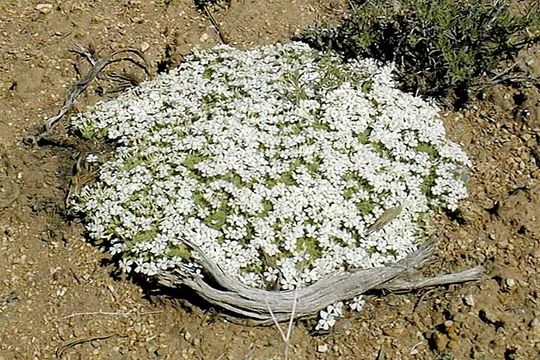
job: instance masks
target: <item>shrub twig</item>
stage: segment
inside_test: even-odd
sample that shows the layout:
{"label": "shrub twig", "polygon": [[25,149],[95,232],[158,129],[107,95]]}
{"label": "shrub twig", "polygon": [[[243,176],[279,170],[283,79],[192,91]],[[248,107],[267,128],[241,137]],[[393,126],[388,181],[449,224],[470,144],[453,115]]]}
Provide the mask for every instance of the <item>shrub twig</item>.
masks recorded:
{"label": "shrub twig", "polygon": [[229,42],[221,29],[221,28],[219,24],[215,19],[210,11],[207,6],[203,4],[202,8],[205,14],[208,18],[215,29],[220,39],[220,40],[223,44],[227,44]]}
{"label": "shrub twig", "polygon": [[151,315],[161,313],[164,311],[154,311],[142,312],[138,313],[135,309],[130,309],[132,310],[125,311],[109,312],[100,310],[91,312],[78,312],[67,315],[62,317],[62,319],[68,319],[73,317],[82,316],[90,316],[97,315],[110,316],[114,316],[127,317],[133,314],[136,315]]}
{"label": "shrub twig", "polygon": [[294,291],[294,296],[291,313],[286,335],[282,329],[271,308],[267,300],[265,300],[268,310],[272,319],[280,334],[285,345],[284,356],[285,360],[288,360],[289,356],[290,338],[291,338],[292,330],[295,318],[298,292],[296,288]]}
{"label": "shrub twig", "polygon": [[[133,48],[126,48],[115,51],[110,55],[102,59],[95,59],[92,49],[80,47],[80,49],[71,51],[86,59],[91,65],[90,70],[78,81],[71,87],[62,106],[56,115],[47,120],[45,124],[44,129],[38,136],[32,136],[27,139],[28,143],[36,145],[41,140],[45,139],[54,129],[58,125],[60,121],[73,107],[78,96],[82,94],[93,80],[108,66],[120,62],[129,62],[142,69],[148,76],[150,75],[148,63],[144,55],[140,50]],[[135,55],[139,60],[129,56]]]}

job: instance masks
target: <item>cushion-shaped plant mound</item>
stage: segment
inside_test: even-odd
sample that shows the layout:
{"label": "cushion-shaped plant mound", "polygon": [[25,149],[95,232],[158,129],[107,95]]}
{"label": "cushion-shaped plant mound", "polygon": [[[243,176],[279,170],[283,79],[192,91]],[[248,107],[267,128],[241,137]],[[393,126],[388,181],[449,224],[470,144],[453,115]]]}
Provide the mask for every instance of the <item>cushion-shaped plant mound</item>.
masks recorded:
{"label": "cushion-shaped plant mound", "polygon": [[467,193],[462,174],[469,161],[458,146],[448,140],[436,106],[419,97],[404,93],[396,88],[391,76],[392,68],[370,60],[358,60],[345,63],[333,55],[316,51],[298,42],[242,51],[224,46],[196,52],[177,68],[73,118],[71,123],[86,137],[106,139],[117,145],[108,160],[100,160],[97,182],[83,189],[73,203],[74,208],[83,213],[89,236],[105,244],[110,253],[117,256],[124,271],[140,273],[150,277],[173,273],[180,269],[184,276],[201,277],[209,260],[244,286],[269,290],[287,290],[305,287],[328,275],[358,268],[369,269],[395,263],[417,249],[426,232],[426,220],[434,209],[445,208],[454,209]]}

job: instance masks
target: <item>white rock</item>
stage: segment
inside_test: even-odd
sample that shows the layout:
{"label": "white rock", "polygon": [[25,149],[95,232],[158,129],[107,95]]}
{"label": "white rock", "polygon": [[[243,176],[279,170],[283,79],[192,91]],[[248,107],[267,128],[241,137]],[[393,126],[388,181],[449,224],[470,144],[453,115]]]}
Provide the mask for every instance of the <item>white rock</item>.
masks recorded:
{"label": "white rock", "polygon": [[471,307],[475,305],[474,296],[471,294],[467,295],[463,298],[464,303],[468,306],[472,306]]}
{"label": "white rock", "polygon": [[317,350],[320,353],[326,353],[328,350],[328,345],[324,344],[320,345],[318,345]]}
{"label": "white rock", "polygon": [[200,41],[203,42],[207,41],[209,38],[209,34],[207,33],[203,33],[200,38]]}
{"label": "white rock", "polygon": [[52,4],[42,3],[37,5],[36,5],[35,9],[40,12],[44,14],[46,14],[52,11],[53,7],[53,5]]}

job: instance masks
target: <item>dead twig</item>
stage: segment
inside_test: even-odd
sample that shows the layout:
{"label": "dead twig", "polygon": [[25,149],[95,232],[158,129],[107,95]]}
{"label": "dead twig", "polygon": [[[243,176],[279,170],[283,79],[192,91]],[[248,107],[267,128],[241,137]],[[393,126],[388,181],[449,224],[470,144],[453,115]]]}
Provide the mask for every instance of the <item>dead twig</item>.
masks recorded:
{"label": "dead twig", "polygon": [[272,319],[280,334],[285,345],[284,356],[285,360],[289,360],[289,354],[290,340],[295,317],[297,301],[297,295],[298,293],[296,288],[294,292],[295,295],[293,301],[291,313],[288,326],[287,333],[285,334],[274,315],[271,308],[267,301],[266,303],[270,314]]}
{"label": "dead twig", "polygon": [[86,48],[78,44],[76,44],[78,48],[79,49],[70,49],[67,51],[75,54],[83,58],[89,62],[91,66],[95,66],[96,64],[95,56],[96,54],[96,50],[93,45],[89,44]]}
{"label": "dead twig", "polygon": [[476,267],[460,272],[438,276],[430,278],[424,278],[420,277],[415,279],[407,280],[400,277],[395,278],[374,288],[381,291],[382,289],[393,292],[413,291],[425,288],[436,286],[448,285],[480,280],[485,277],[485,269],[481,266],[476,266]]}
{"label": "dead twig", "polygon": [[[84,92],[92,81],[102,73],[105,68],[113,64],[121,62],[128,62],[144,70],[148,77],[150,75],[148,63],[144,55],[140,50],[132,48],[121,49],[102,59],[98,60],[94,58],[94,51],[90,48],[79,47],[80,49],[71,51],[86,59],[92,66],[90,70],[78,81],[71,87],[62,106],[56,115],[50,118],[46,123],[43,130],[39,135],[28,138],[28,142],[35,145],[41,140],[47,137],[58,124],[63,117],[72,109],[78,96]],[[130,56],[138,57],[137,59]]]}
{"label": "dead twig", "polygon": [[228,41],[226,37],[222,31],[220,26],[211,13],[206,4],[201,4],[201,7],[204,13],[208,18],[216,31],[220,39],[220,40],[223,44],[227,44],[229,42]]}
{"label": "dead twig", "polygon": [[109,312],[105,311],[85,312],[79,312],[70,314],[62,317],[62,319],[68,319],[73,317],[82,316],[93,316],[97,315],[108,316],[114,316],[127,317],[133,314],[137,316],[143,316],[157,314],[164,312],[161,310],[155,311],[141,312],[139,313],[133,309],[128,311],[122,312]]}
{"label": "dead twig", "polygon": [[429,289],[431,290],[423,291],[422,292],[415,304],[412,310],[412,313],[416,312],[416,311],[426,296],[434,292],[434,289]]}
{"label": "dead twig", "polygon": [[495,75],[487,81],[487,85],[493,85],[503,83],[527,83],[535,85],[539,84],[540,80],[538,77],[523,75],[511,74],[516,67],[520,64],[520,61],[518,60],[501,72]]}
{"label": "dead twig", "polygon": [[521,84],[525,84],[537,86],[540,84],[540,78],[536,77],[528,76],[523,75],[523,76],[516,75],[512,76],[513,75],[507,75],[498,78],[494,81],[490,81],[490,85],[505,83]]}

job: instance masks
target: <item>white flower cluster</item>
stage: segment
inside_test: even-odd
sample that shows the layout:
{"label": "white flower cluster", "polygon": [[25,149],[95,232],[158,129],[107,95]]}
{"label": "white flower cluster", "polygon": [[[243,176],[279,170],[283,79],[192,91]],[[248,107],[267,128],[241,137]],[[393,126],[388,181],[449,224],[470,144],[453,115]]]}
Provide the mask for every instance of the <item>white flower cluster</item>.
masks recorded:
{"label": "white flower cluster", "polygon": [[[285,290],[308,285],[331,273],[356,268],[372,268],[397,261],[415,249],[424,230],[425,218],[434,207],[455,208],[467,191],[461,175],[469,160],[458,146],[447,139],[436,106],[396,88],[391,76],[392,68],[368,59],[344,63],[333,55],[316,51],[299,42],[242,51],[224,46],[194,53],[178,69],[145,83],[114,100],[99,103],[92,110],[72,118],[72,123],[84,136],[108,139],[118,145],[111,159],[102,161],[90,156],[89,161],[100,163],[98,181],[83,190],[72,205],[84,214],[90,237],[106,242],[110,253],[119,257],[122,269],[152,276],[179,266],[198,271],[197,257],[185,244],[185,238],[195,244],[227,272],[254,287]],[[341,312],[336,306],[325,312],[320,328],[328,327]],[[352,309],[359,310],[364,300],[357,298],[348,303]]]}

